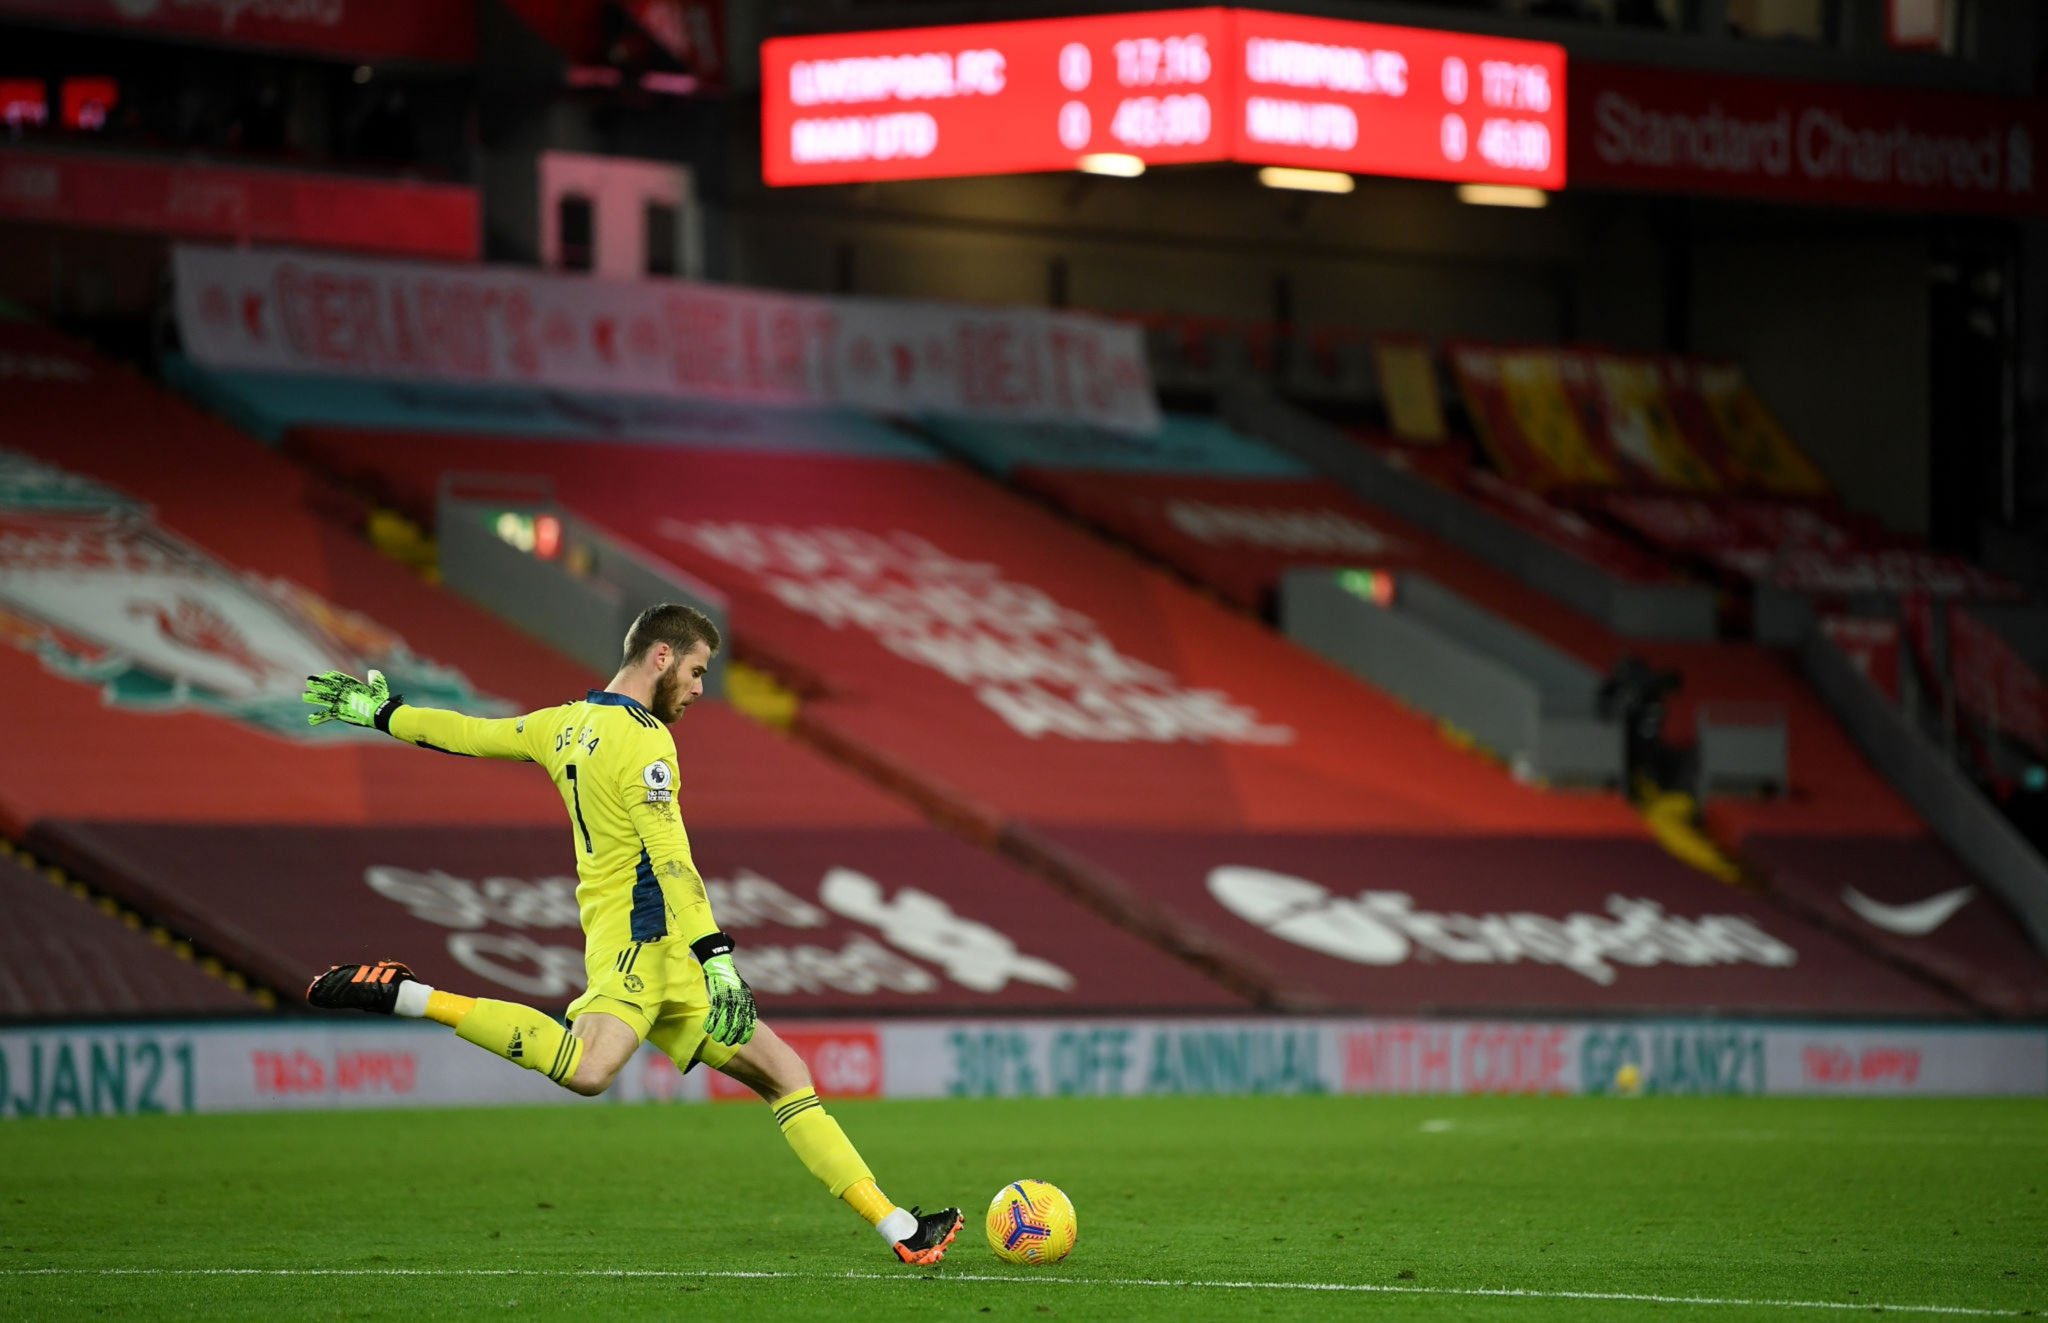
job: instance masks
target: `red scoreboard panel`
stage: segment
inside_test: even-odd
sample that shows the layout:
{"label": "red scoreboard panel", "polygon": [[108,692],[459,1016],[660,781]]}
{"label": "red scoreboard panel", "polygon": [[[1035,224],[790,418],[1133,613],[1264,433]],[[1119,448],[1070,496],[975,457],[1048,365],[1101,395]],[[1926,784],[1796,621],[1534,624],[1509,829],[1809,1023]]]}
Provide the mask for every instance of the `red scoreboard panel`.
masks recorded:
{"label": "red scoreboard panel", "polygon": [[1119,151],[1155,164],[1227,160],[1475,182],[1513,182],[1555,189],[1564,183],[1565,52],[1552,44],[1221,8],[773,39],[763,46],[764,177],[772,186],[1072,169],[1081,155]]}
{"label": "red scoreboard panel", "polygon": [[1257,164],[1301,166],[1354,173],[1561,188],[1565,181],[1565,52],[1556,45],[1254,11],[1234,11],[1233,65],[1238,107],[1235,159]]}
{"label": "red scoreboard panel", "polygon": [[775,39],[762,45],[764,177],[772,186],[1072,169],[1078,157],[1089,153],[1126,152],[1159,163],[1225,159],[1229,111],[1216,94],[1225,39],[1226,10],[1212,8],[1072,19],[1028,21]]}

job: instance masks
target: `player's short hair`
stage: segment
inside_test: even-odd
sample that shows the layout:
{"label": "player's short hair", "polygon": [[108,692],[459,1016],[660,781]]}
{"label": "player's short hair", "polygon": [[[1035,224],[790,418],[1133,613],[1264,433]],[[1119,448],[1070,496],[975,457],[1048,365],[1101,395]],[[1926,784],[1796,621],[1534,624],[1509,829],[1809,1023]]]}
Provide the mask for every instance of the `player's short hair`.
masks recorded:
{"label": "player's short hair", "polygon": [[624,644],[624,660],[627,665],[642,660],[656,644],[667,643],[679,654],[687,653],[696,643],[703,642],[713,654],[721,648],[722,640],[717,626],[705,613],[691,606],[673,603],[663,603],[649,607],[638,616],[630,628]]}

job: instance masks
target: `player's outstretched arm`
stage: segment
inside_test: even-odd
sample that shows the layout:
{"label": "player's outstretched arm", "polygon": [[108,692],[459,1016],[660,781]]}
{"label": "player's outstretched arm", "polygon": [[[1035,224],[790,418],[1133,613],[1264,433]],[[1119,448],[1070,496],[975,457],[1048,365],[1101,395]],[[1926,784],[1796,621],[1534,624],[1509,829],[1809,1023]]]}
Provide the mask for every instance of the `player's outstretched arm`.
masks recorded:
{"label": "player's outstretched arm", "polygon": [[527,718],[477,718],[451,711],[408,705],[401,695],[391,693],[385,676],[373,669],[363,681],[338,670],[308,677],[303,700],[316,709],[307,719],[314,727],[336,719],[359,727],[374,728],[421,747],[470,756],[533,762],[526,729]]}

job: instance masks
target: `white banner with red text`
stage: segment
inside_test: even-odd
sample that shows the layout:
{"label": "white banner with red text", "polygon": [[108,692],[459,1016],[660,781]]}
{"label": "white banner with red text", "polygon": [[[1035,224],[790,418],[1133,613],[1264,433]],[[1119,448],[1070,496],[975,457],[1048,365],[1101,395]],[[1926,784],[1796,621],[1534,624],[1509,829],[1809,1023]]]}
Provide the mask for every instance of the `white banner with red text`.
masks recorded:
{"label": "white banner with red text", "polygon": [[[777,1029],[808,1061],[821,1091],[831,1096],[887,1098],[1137,1096],[1198,1094],[2048,1096],[2048,1029],[1698,1020],[1528,1021],[1268,1018],[1220,1019],[1027,1019],[785,1022]],[[601,1100],[590,1102],[422,1024],[267,1022],[32,1028],[0,1031],[0,1118],[495,1104],[723,1101],[751,1097],[741,1086],[703,1068],[684,1075],[651,1048],[644,1048]]]}
{"label": "white banner with red text", "polygon": [[776,405],[1083,422],[1127,432],[1153,431],[1159,417],[1139,329],[1090,315],[1026,308],[796,295],[672,280],[619,282],[506,267],[452,266],[335,257],[304,252],[179,246],[174,253],[178,319],[186,350],[200,365],[216,369],[549,388]]}

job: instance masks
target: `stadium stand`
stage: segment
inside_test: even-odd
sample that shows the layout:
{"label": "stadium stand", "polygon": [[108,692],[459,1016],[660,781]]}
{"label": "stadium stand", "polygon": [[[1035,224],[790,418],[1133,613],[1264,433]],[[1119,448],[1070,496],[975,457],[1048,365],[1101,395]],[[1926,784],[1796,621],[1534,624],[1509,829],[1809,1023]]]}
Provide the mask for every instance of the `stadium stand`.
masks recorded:
{"label": "stadium stand", "polygon": [[1795,820],[1811,831],[1847,824],[1872,834],[1912,834],[1917,828],[1910,811],[1862,759],[1795,670],[1770,651],[1750,645],[1666,643],[1624,638],[1444,540],[1360,499],[1259,440],[1206,421],[1177,416],[1138,464],[1126,460],[1135,442],[1093,430],[1029,428],[982,422],[933,425],[948,448],[1165,563],[1234,604],[1253,608],[1267,601],[1283,572],[1303,566],[1364,566],[1401,575],[1416,572],[1604,674],[1629,654],[1682,675],[1684,684],[1670,703],[1668,737],[1689,744],[1701,704],[1770,704],[1786,713],[1796,754],[1789,793],[1782,799],[1716,801],[1710,811],[1738,839],[1759,824]]}
{"label": "stadium stand", "polygon": [[[968,462],[1162,561],[1237,606],[1269,613],[1278,580],[1289,570],[1306,566],[1362,567],[1424,574],[1499,617],[1598,662],[1609,652],[1615,636],[1427,529],[1357,495],[1293,455],[1204,415],[1170,414],[1156,437],[1129,437],[1077,426],[1025,425],[986,421],[934,421],[924,425],[928,434]],[[1668,577],[1663,566],[1645,566],[1645,572]]]}
{"label": "stadium stand", "polygon": [[260,1003],[243,987],[232,986],[138,929],[50,879],[12,851],[0,859],[0,909],[8,918],[0,928],[0,1020],[163,1017],[254,1013]]}
{"label": "stadium stand", "polygon": [[[1916,593],[1984,601],[2013,600],[2018,586],[1955,555],[1941,553],[1841,504],[1824,477],[1733,362],[1684,356],[1628,354],[1595,349],[1455,343],[1443,352],[1478,444],[1418,444],[1419,438],[1352,429],[1359,442],[1403,459],[1431,455],[1423,472],[1499,513],[1518,508],[1523,519],[1559,527],[1574,521],[1660,561],[1664,571],[1708,577],[1745,598],[1756,638],[1796,644],[1808,620],[1784,621],[1785,599],[1823,604],[1849,598]],[[1495,472],[1488,474],[1473,461],[1483,453]],[[1412,389],[1435,390],[1434,376]]]}
{"label": "stadium stand", "polygon": [[1535,491],[1625,487],[1705,492],[1752,491],[1788,496],[1827,495],[1825,478],[1779,425],[1733,363],[1542,346],[1506,347],[1455,343],[1445,350],[1475,432],[1497,469],[1512,482]]}
{"label": "stadium stand", "polygon": [[[1878,949],[2003,1014],[2033,1014],[2048,990],[2048,968],[1995,895],[1978,891],[1972,907],[1983,928],[1960,924],[1909,934],[1882,930],[1842,906],[1842,893],[1875,886],[1869,866],[1880,859],[1895,903],[1959,886],[1959,866],[1893,788],[1871,767],[1794,665],[1778,653],[1751,643],[1667,643],[1627,639],[1407,521],[1373,506],[1284,453],[1199,415],[1173,415],[1156,438],[1129,438],[1092,429],[958,421],[927,424],[925,429],[953,453],[1162,562],[1241,608],[1265,609],[1282,573],[1306,565],[1365,566],[1400,577],[1417,572],[1603,673],[1631,655],[1684,680],[1667,711],[1666,738],[1691,745],[1701,707],[1757,707],[1783,714],[1793,752],[1785,795],[1710,797],[1705,810],[1710,827],[1758,877],[1771,881],[1773,898],[1843,929],[1850,942]],[[1999,953],[1979,964],[1976,952]]]}
{"label": "stadium stand", "polygon": [[[0,1318],[1043,1315],[1122,1320],[1453,1315],[1480,1323],[1834,1313],[2048,1317],[2048,354],[2048,3],[2007,0],[1309,0],[1289,5],[1092,5],[1054,0],[0,0],[0,1314]],[[540,768],[456,755],[517,736]]]}
{"label": "stadium stand", "polygon": [[[0,411],[9,419],[0,509],[11,537],[1,586],[11,647],[0,649],[0,683],[23,696],[13,738],[49,753],[0,766],[0,806],[10,835],[265,985],[295,996],[310,973],[332,961],[402,955],[426,977],[558,1006],[581,987],[559,798],[531,769],[432,758],[369,733],[307,732],[298,690],[310,670],[381,666],[414,701],[503,714],[565,700],[601,681],[384,559],[333,513],[350,508],[310,475],[134,374],[44,330],[0,326],[0,352],[48,365],[0,384]],[[965,1011],[995,1008],[1231,1008],[1242,996],[1095,916],[1012,864],[950,838],[805,746],[716,704],[703,704],[680,729],[686,811],[706,873],[728,899],[720,914],[748,935],[752,974],[794,1012],[890,1006]]]}
{"label": "stadium stand", "polygon": [[1901,839],[1837,835],[1795,836],[1760,831],[1748,838],[1743,851],[1779,898],[1855,941],[1930,973],[2002,1015],[2024,1018],[2048,1015],[2048,984],[2042,957],[1998,897],[1967,873],[1941,843],[1924,836]]}
{"label": "stadium stand", "polygon": [[[283,384],[214,379],[208,391],[264,401],[290,453],[427,522],[445,473],[542,474],[564,506],[685,566],[729,595],[740,650],[804,690],[798,732],[1075,884],[1100,905],[1148,914],[1153,934],[1208,950],[1242,948],[1253,980],[1284,1005],[1499,1008],[1519,997],[1538,1005],[1773,1009],[1953,1016],[1978,1008],[1934,979],[1898,971],[1782,908],[1715,887],[1655,849],[1639,819],[1618,796],[1545,794],[1444,743],[1429,724],[1299,652],[1256,622],[1078,533],[1073,525],[929,455],[905,455],[900,435],[859,453],[869,422],[849,419],[840,442],[809,440],[817,417],[793,427],[790,453],[719,440],[734,429],[685,426],[680,416],[599,439],[449,434],[383,384],[381,403],[330,385],[303,407]],[[1605,896],[1642,897],[1688,924],[1741,921],[1797,955],[1795,972],[1751,970],[1667,999],[1629,974],[1609,984],[1517,959],[1500,967],[1508,987],[1359,962],[1312,976],[1299,950],[1261,937],[1214,889],[1219,870],[1256,864],[1278,831],[1320,841],[1312,875],[1339,886],[1355,878],[1444,911],[1545,917],[1575,907],[1581,923],[1619,923]],[[1298,467],[1210,424],[1176,422],[1161,452],[1217,454],[1271,482],[1302,483]],[[1578,861],[1597,894],[1522,884],[1518,860],[1545,849]],[[1433,859],[1454,858],[1485,883],[1477,891],[1446,890]],[[1386,965],[1407,965],[1414,944],[1391,936]]]}
{"label": "stadium stand", "polygon": [[1429,533],[1369,505],[1293,457],[1203,415],[1174,413],[1155,436],[1129,436],[1076,425],[1020,424],[983,420],[930,420],[923,430],[945,448],[995,478],[1045,500],[1118,541],[1128,543],[1240,608],[1270,614],[1274,590],[1286,570],[1306,565],[1359,566],[1422,572],[1532,629],[1542,629],[1550,614],[1510,577],[1449,549]]}
{"label": "stadium stand", "polygon": [[1057,842],[1153,895],[1173,896],[1190,912],[1221,913],[1211,922],[1275,971],[1293,1002],[1403,1013],[1594,1012],[1621,1008],[1648,1013],[1756,1010],[1815,1015],[1853,1015],[1882,1005],[1888,1014],[1946,1018],[1970,1013],[1969,1002],[1921,977],[1890,967],[1763,897],[1715,883],[1643,840],[1541,837],[1358,835],[1305,832],[1234,835],[1077,828],[1054,831]]}
{"label": "stadium stand", "polygon": [[[783,1012],[1225,1010],[1243,1008],[1246,999],[1114,927],[1010,863],[915,822],[821,830],[794,817],[809,801],[783,798],[783,824],[732,828],[711,813],[691,813],[694,840],[719,919],[744,946],[743,969],[753,987]],[[583,951],[568,855],[559,826],[421,825],[397,828],[253,824],[219,827],[103,822],[55,825],[42,834],[46,849],[96,867],[134,901],[168,911],[257,979],[286,988],[336,960],[398,951],[431,983],[474,988],[555,1010],[583,989]],[[681,747],[686,769],[694,756],[686,724]]]}
{"label": "stadium stand", "polygon": [[[1446,747],[1427,724],[1340,677],[1263,630],[931,454],[918,459],[751,453],[701,448],[305,430],[291,444],[314,465],[345,475],[374,474],[402,511],[428,516],[443,472],[533,472],[548,477],[564,503],[673,558],[729,595],[751,651],[820,688],[802,718],[902,766],[919,768],[955,794],[1025,821],[1094,820],[1153,826],[1411,827],[1563,833],[1629,831],[1630,815],[1611,800],[1547,797]],[[1377,747],[1386,757],[1361,764],[1344,750]],[[1114,696],[1103,702],[1079,698],[1089,688]]]}

